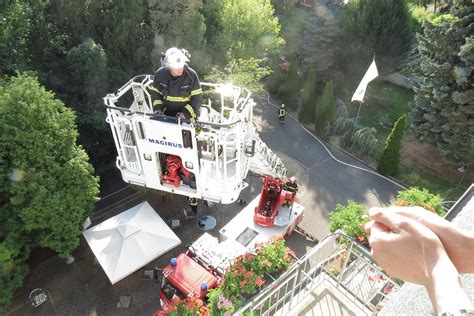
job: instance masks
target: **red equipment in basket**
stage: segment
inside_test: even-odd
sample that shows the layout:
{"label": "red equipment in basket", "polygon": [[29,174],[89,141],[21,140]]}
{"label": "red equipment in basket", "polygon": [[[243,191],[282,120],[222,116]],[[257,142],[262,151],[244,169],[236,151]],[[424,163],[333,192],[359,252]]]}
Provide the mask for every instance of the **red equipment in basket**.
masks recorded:
{"label": "red equipment in basket", "polygon": [[254,221],[259,225],[267,227],[270,227],[274,225],[274,221],[277,214],[277,210],[280,204],[280,196],[283,184],[280,180],[268,177],[263,178],[264,183],[262,189],[259,203],[254,212]]}
{"label": "red equipment in basket", "polygon": [[189,178],[190,172],[183,167],[182,163],[181,158],[175,155],[167,155],[165,162],[167,173],[162,175],[162,179],[163,183],[171,184],[179,188],[181,182],[180,173]]}

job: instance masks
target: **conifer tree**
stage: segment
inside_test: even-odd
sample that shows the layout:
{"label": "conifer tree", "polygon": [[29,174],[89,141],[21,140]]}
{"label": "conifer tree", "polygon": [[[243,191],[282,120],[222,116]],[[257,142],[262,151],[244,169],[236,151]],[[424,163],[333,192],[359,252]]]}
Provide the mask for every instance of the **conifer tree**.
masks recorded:
{"label": "conifer tree", "polygon": [[474,83],[473,46],[473,37],[471,33],[474,26],[474,8],[468,5],[464,7],[454,7],[450,14],[444,14],[430,21],[424,20],[424,33],[418,37],[421,60],[421,70],[423,74],[424,83],[419,87],[415,89],[415,105],[412,112],[413,128],[416,136],[420,141],[431,143],[439,149],[447,161],[457,165],[468,164],[474,157],[474,143],[471,138],[474,131],[474,91],[472,87]]}
{"label": "conifer tree", "polygon": [[313,121],[316,102],[316,78],[315,71],[311,70],[308,75],[305,85],[302,99],[301,106],[298,117],[301,122],[305,123],[309,123]]}
{"label": "conifer tree", "polygon": [[350,1],[344,11],[343,30],[343,49],[342,54],[346,56],[346,63],[354,63],[354,56],[358,56],[362,59],[368,58],[374,53],[377,55],[379,60],[383,60],[385,65],[402,56],[409,48],[413,39],[413,33],[411,29],[412,23],[406,0],[358,0],[356,1]]}
{"label": "conifer tree", "polygon": [[294,51],[290,56],[288,72],[284,86],[281,88],[279,93],[285,105],[289,108],[293,110],[297,110],[297,95],[299,91],[298,72],[298,66],[297,57]]}
{"label": "conifer tree", "polygon": [[398,118],[394,126],[385,143],[381,157],[379,159],[377,169],[381,174],[386,175],[390,175],[392,176],[397,174],[399,169],[399,165],[401,144],[404,134],[407,122],[407,115],[405,114]]}
{"label": "conifer tree", "polygon": [[327,125],[334,121],[335,117],[335,100],[333,90],[333,83],[331,79],[330,81],[326,83],[320,102],[317,104],[315,112],[315,129],[316,133],[322,135],[325,131]]}
{"label": "conifer tree", "polygon": [[320,4],[315,6],[315,11],[310,17],[305,24],[300,45],[299,51],[306,67],[317,72],[319,81],[325,81],[339,77],[339,73],[336,69],[336,57],[338,29],[336,17],[330,9]]}

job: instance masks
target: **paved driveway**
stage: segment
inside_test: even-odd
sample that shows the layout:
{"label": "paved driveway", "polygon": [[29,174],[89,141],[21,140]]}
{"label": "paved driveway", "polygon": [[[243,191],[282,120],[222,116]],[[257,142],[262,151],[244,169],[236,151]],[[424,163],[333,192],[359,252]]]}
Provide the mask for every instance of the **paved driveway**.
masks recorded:
{"label": "paved driveway", "polygon": [[[324,146],[293,117],[287,114],[285,126],[279,125],[277,112],[278,108],[268,102],[266,97],[255,98],[258,101],[254,111],[256,124],[262,139],[283,161],[288,170],[288,176],[295,175],[301,187],[298,197],[300,203],[305,206],[305,218],[301,225],[306,231],[319,238],[324,237],[328,232],[328,213],[334,209],[338,203],[345,204],[349,200],[353,200],[369,207],[386,205],[392,201],[401,187],[380,176],[342,164],[333,159]],[[366,169],[369,168],[350,156],[326,144],[334,157],[340,161]]]}

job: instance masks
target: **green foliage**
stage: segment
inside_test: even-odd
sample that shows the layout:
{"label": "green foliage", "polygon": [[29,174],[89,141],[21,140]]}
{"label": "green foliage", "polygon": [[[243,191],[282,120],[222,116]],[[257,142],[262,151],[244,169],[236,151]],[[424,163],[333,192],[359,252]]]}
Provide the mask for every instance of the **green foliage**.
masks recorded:
{"label": "green foliage", "polygon": [[192,58],[191,62],[193,67],[199,70],[207,68],[209,60],[204,53],[203,48],[205,41],[204,35],[206,31],[206,22],[201,11],[203,8],[202,0],[184,0],[179,1],[171,0],[149,0],[148,3],[151,27],[154,31],[154,45],[152,53],[152,61],[155,67],[159,67],[160,53],[166,51],[166,49],[173,46],[186,48],[192,54]]}
{"label": "green foliage", "polygon": [[213,67],[211,72],[204,79],[209,82],[226,83],[230,83],[244,87],[253,92],[260,91],[262,88],[261,79],[269,75],[270,71],[269,67],[263,65],[263,59],[250,58],[246,60],[240,59],[230,61],[222,70],[219,66]]}
{"label": "green foliage", "polygon": [[296,1],[294,0],[271,0],[271,2],[275,10],[275,14],[285,14],[290,12],[294,10],[294,5]]}
{"label": "green foliage", "polygon": [[399,169],[400,154],[401,144],[403,138],[407,123],[407,115],[403,115],[396,121],[394,126],[385,143],[382,154],[378,162],[377,169],[381,174],[386,175],[395,175],[398,173]]}
{"label": "green foliage", "polygon": [[13,78],[0,89],[0,136],[0,152],[4,153],[0,171],[0,177],[4,179],[10,174],[17,175],[2,185],[2,196],[8,197],[3,203],[2,207],[12,208],[21,221],[21,230],[32,235],[34,245],[50,248],[58,252],[61,257],[65,257],[78,246],[83,222],[86,217],[91,215],[98,192],[98,180],[92,176],[93,170],[84,151],[75,144],[77,133],[74,122],[75,117],[72,111],[64,107],[62,102],[54,98],[52,94],[41,87],[35,78],[24,75]]}
{"label": "green foliage", "polygon": [[413,27],[414,32],[419,33],[423,32],[423,25],[422,27],[423,21],[426,19],[431,20],[436,16],[433,12],[428,10],[423,4],[408,4],[409,11],[412,19]]}
{"label": "green foliage", "polygon": [[473,78],[474,66],[472,62],[472,40],[467,40],[471,35],[474,24],[472,6],[455,10],[450,14],[442,15],[430,21],[424,21],[424,34],[418,36],[423,82],[415,91],[415,105],[411,114],[415,135],[420,141],[431,143],[439,149],[447,161],[455,165],[464,165],[473,161],[474,153],[474,142],[472,142],[472,133],[474,106]]}
{"label": "green foliage", "polygon": [[411,188],[399,192],[397,196],[396,205],[403,206],[420,206],[433,212],[435,212],[441,216],[443,216],[446,212],[442,205],[443,200],[440,195],[430,193],[426,188],[411,187]]}
{"label": "green foliage", "polygon": [[408,50],[413,39],[413,34],[411,28],[410,14],[405,0],[351,0],[347,6],[344,12],[343,28],[344,32],[343,41],[344,46],[343,53],[346,57],[345,63],[354,62],[353,56],[358,56],[362,60],[370,58],[374,53],[383,61],[380,65],[385,65],[392,60],[398,58]]}
{"label": "green foliage", "polygon": [[295,111],[297,110],[297,99],[299,91],[298,69],[298,65],[296,53],[294,51],[290,56],[288,72],[286,78],[285,84],[281,88],[279,92],[284,104],[291,109]]}
{"label": "green foliage", "polygon": [[106,56],[104,51],[101,46],[95,43],[91,38],[87,38],[83,43],[70,49],[66,55],[67,72],[71,75],[69,82],[63,89],[64,98],[67,104],[70,104],[72,109],[76,112],[79,135],[79,142],[89,154],[93,165],[99,168],[109,161],[111,152],[115,151],[112,135],[105,121],[106,115],[105,107],[101,105],[103,96],[107,94],[107,81]]}
{"label": "green foliage", "polygon": [[299,120],[304,123],[309,123],[313,121],[316,102],[316,78],[315,71],[313,70],[309,72],[305,85],[301,104],[301,108],[298,115]]}
{"label": "green foliage", "polygon": [[369,127],[363,127],[355,124],[355,119],[339,117],[332,125],[327,134],[330,135],[339,137],[339,144],[351,152],[357,155],[362,155],[375,156],[377,152],[378,141],[376,137],[376,132],[375,128]]}
{"label": "green foliage", "polygon": [[234,59],[238,59],[261,58],[262,54],[270,52],[275,52],[283,45],[284,41],[279,36],[280,26],[278,20],[274,15],[274,9],[270,2],[265,0],[242,0],[238,1],[230,0],[212,0],[207,1],[203,12],[205,19],[210,22],[206,31],[206,39],[209,45],[210,50],[217,61],[218,65],[223,65]]}
{"label": "green foliage", "polygon": [[[15,289],[21,286],[22,283],[28,272],[28,266],[26,262],[29,253],[30,247],[25,237],[21,235],[17,217],[14,224],[11,219],[6,222],[2,222],[0,225],[1,230],[0,235],[0,282],[2,285],[0,288],[0,311],[5,311],[10,302]],[[6,207],[2,206],[2,212],[6,211]]]}
{"label": "green foliage", "polygon": [[119,0],[113,1],[101,0],[86,2],[86,20],[87,26],[91,33],[90,37],[104,48],[107,53],[107,63],[110,68],[109,79],[113,87],[117,87],[127,81],[138,73],[147,73],[152,67],[150,60],[150,53],[152,46],[152,41],[153,35],[150,23],[145,23],[148,19],[148,7],[139,1],[125,0]]}
{"label": "green foliage", "polygon": [[369,215],[367,209],[361,204],[357,203],[353,201],[348,201],[347,205],[337,204],[336,209],[329,214],[330,222],[329,228],[330,232],[334,232],[339,229],[346,233],[348,235],[354,238],[364,237],[365,240],[367,240],[367,234],[361,226],[366,223],[365,215]]}
{"label": "green foliage", "polygon": [[331,79],[330,81],[326,83],[321,99],[315,110],[315,132],[320,135],[323,134],[329,124],[330,125],[334,121],[336,112],[334,95],[333,88],[333,83]]}
{"label": "green foliage", "polygon": [[2,10],[0,13],[0,74],[12,74],[16,71],[26,69],[29,62],[28,42],[30,35],[32,32],[32,25],[33,9],[25,3],[17,1],[11,2],[7,5],[5,1],[2,4]]}
{"label": "green foliage", "polygon": [[284,84],[286,77],[286,73],[279,67],[280,61],[278,57],[275,53],[272,57],[270,65],[271,73],[266,79],[265,82],[266,87],[271,94],[278,94],[280,87]]}

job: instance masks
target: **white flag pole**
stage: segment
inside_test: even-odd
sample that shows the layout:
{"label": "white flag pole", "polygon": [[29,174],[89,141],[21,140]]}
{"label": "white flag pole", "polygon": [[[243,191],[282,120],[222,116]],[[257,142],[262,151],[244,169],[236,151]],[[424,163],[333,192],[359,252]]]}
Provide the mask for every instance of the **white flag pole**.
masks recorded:
{"label": "white flag pole", "polygon": [[354,128],[356,129],[357,127],[358,120],[361,108],[362,101],[359,101],[359,105],[357,114],[355,122],[355,124]]}
{"label": "white flag pole", "polygon": [[359,101],[359,106],[356,118],[355,125],[357,125],[358,119],[360,113],[361,105],[363,101],[367,87],[368,83],[374,79],[378,76],[378,71],[375,62],[375,54],[372,62],[361,81],[358,86],[352,97],[351,102],[355,101]]}

